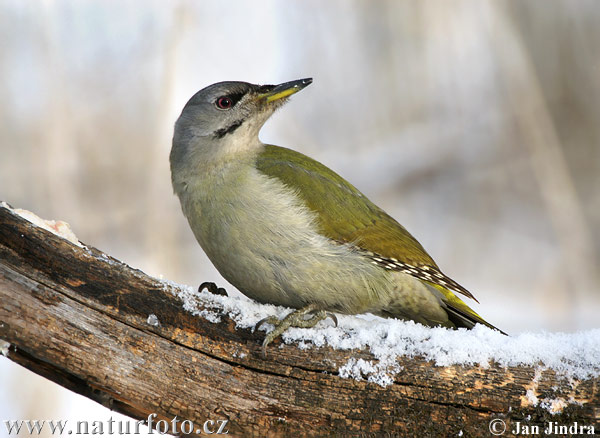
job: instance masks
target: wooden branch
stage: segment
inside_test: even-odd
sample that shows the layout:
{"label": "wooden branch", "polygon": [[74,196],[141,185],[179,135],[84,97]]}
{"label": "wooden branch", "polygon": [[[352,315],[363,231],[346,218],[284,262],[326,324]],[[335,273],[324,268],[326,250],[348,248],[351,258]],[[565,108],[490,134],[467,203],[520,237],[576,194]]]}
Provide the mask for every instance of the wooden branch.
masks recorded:
{"label": "wooden branch", "polygon": [[[491,419],[502,419],[510,431],[518,421],[545,428],[548,422],[598,426],[600,411],[598,378],[584,381],[557,379],[553,372],[524,367],[504,368],[494,365],[487,368],[460,366],[437,367],[420,358],[403,358],[398,361],[403,371],[394,376],[394,383],[387,387],[337,376],[339,367],[353,357],[374,360],[367,351],[338,351],[327,347],[302,350],[293,345],[272,345],[267,359],[262,358],[260,346],[264,334],[238,329],[226,315],[219,324],[186,313],[179,299],[163,283],[108,256],[91,247],[81,248],[25,220],[10,210],[0,206],[0,338],[11,344],[6,357],[69,389],[134,418],[144,420],[152,413],[170,422],[173,417],[192,421],[197,431],[209,419],[216,430],[217,420],[228,420],[225,428],[232,436],[439,436],[488,437]],[[542,399],[575,400],[555,416],[540,406],[532,406],[528,392]],[[147,322],[150,314],[157,316],[160,326]]]}

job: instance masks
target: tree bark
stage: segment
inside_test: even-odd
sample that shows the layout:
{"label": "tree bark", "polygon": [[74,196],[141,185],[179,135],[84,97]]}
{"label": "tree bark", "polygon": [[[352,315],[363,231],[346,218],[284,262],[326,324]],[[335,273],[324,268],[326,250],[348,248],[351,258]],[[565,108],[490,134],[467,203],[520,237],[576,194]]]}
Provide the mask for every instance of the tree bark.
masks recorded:
{"label": "tree bark", "polygon": [[[0,207],[0,339],[9,343],[7,358],[65,387],[135,419],[146,420],[151,413],[159,415],[153,420],[191,420],[196,434],[207,435],[222,426],[231,436],[439,436],[488,437],[491,420],[501,419],[507,427],[506,437],[518,422],[543,429],[551,421],[560,424],[598,426],[600,411],[598,378],[583,381],[559,379],[552,371],[523,367],[436,366],[420,358],[400,358],[401,372],[395,375],[393,384],[385,388],[369,382],[340,378],[337,370],[352,357],[374,360],[368,351],[338,351],[327,347],[301,350],[294,345],[271,344],[268,357],[262,358],[260,344],[264,334],[238,329],[225,314],[217,324],[189,314],[167,285],[88,246],[81,248],[27,221],[5,207]],[[573,401],[556,416],[540,405],[533,406],[531,394],[543,399]],[[148,323],[151,313],[157,316],[160,325]],[[496,432],[503,427],[496,422]]]}

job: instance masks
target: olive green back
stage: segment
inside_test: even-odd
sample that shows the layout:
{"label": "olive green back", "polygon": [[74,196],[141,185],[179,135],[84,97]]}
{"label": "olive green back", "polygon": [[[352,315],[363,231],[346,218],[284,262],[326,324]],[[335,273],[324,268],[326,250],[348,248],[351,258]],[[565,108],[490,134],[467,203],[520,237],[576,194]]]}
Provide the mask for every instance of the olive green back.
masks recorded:
{"label": "olive green back", "polygon": [[373,203],[353,186],[337,174],[322,164],[298,152],[289,149],[271,145],[266,145],[264,150],[258,155],[256,164],[259,171],[268,176],[277,178],[296,192],[317,215],[320,232],[328,238],[345,243],[351,243],[363,250],[372,252],[384,257],[417,266],[429,266],[437,268],[436,264],[416,239],[400,224]]}

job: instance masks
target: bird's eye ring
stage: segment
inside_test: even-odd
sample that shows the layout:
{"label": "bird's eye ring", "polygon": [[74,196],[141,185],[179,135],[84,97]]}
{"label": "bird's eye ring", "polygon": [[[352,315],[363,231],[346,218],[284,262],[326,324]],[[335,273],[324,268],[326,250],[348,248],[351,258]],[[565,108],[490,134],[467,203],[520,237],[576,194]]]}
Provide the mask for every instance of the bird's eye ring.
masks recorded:
{"label": "bird's eye ring", "polygon": [[232,107],[233,103],[232,99],[226,96],[224,96],[218,98],[215,103],[218,109],[229,109]]}

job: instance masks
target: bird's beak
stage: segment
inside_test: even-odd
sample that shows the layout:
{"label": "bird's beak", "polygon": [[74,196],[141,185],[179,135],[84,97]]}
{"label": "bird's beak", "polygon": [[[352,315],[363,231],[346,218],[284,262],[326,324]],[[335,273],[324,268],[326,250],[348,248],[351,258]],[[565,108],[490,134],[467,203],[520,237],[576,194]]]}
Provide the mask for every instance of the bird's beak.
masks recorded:
{"label": "bird's beak", "polygon": [[277,85],[269,91],[258,95],[257,99],[268,103],[285,98],[303,89],[312,83],[312,78],[305,78],[307,79],[302,79],[288,82]]}

